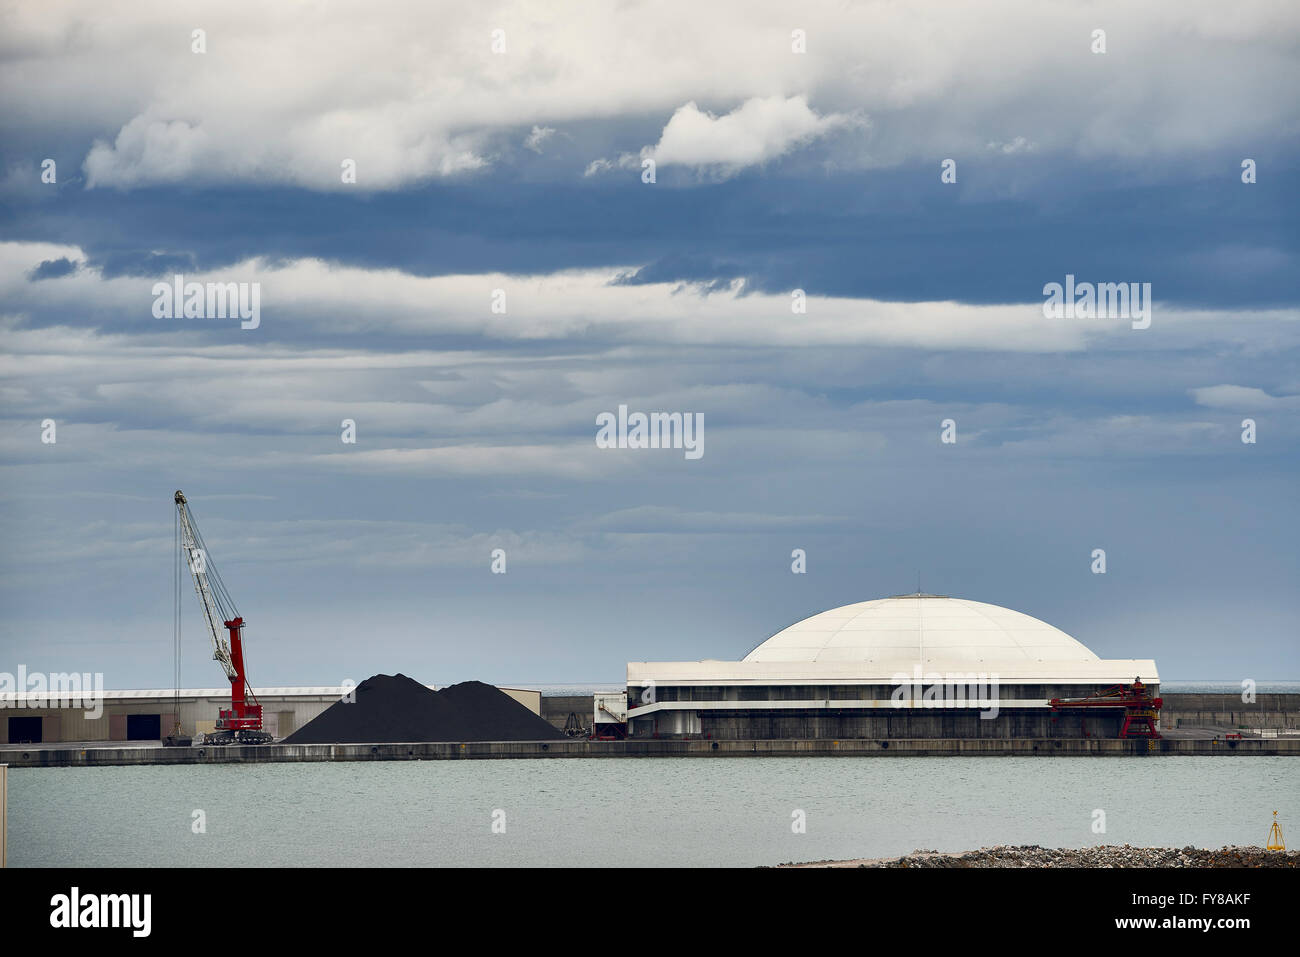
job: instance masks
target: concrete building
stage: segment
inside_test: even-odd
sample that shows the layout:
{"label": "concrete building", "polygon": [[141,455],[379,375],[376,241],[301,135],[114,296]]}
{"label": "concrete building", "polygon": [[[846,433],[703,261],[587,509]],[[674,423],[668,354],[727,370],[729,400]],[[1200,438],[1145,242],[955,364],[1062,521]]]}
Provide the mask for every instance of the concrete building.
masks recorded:
{"label": "concrete building", "polygon": [[[212,732],[219,708],[230,708],[230,687],[211,689],[151,690],[125,690],[103,691],[100,706],[88,709],[81,699],[68,700],[68,695],[28,692],[0,692],[0,744],[117,741],[141,740],[154,742],[169,734],[179,712],[183,735]],[[348,690],[341,686],[291,687],[257,689],[257,701],[262,705],[264,729],[278,739],[291,734],[339,700]],[[541,714],[541,694],[534,690],[500,688],[536,714]]]}
{"label": "concrete building", "polygon": [[1123,717],[1119,709],[1056,712],[1049,706],[1050,699],[1079,697],[1139,678],[1158,695],[1160,678],[1151,659],[1101,659],[1073,637],[1031,616],[991,604],[943,596],[914,594],[857,603],[825,611],[789,626],[758,646],[740,661],[630,662],[627,667],[629,736],[746,739],[1117,737]]}

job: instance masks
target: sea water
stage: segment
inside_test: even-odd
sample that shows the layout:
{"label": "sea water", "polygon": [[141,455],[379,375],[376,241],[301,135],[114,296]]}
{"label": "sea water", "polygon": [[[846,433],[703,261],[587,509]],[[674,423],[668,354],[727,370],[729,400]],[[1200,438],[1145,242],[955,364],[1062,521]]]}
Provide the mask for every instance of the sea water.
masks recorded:
{"label": "sea water", "polygon": [[1274,810],[1300,834],[1300,760],[1290,757],[998,757],[626,758],[254,764],[33,769],[9,769],[9,865],[14,866],[353,866],[717,866],[767,865],[790,861],[894,856],[918,849],[960,851],[1002,843],[1076,847],[1106,843],[1157,846],[1264,844]]}

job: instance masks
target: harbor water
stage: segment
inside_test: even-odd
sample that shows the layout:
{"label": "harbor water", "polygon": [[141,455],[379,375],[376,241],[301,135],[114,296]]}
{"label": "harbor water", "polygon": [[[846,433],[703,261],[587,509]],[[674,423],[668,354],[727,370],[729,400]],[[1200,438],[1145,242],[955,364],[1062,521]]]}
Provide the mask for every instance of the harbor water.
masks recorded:
{"label": "harbor water", "polygon": [[1123,758],[724,758],[442,761],[12,769],[9,776],[9,866],[473,866],[752,866],[794,861],[892,856],[918,849],[959,851],[1002,843],[1070,847],[1103,844],[1211,847],[1264,843],[1274,809],[1287,824],[1300,814],[1300,761],[1286,757],[1149,757]]}

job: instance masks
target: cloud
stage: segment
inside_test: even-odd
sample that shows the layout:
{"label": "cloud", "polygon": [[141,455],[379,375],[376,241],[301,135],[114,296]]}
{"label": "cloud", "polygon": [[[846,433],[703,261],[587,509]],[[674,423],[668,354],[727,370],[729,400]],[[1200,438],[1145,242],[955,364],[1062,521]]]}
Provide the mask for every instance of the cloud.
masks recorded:
{"label": "cloud", "polygon": [[[612,343],[734,344],[747,346],[888,345],[1037,352],[1082,349],[1093,335],[1115,334],[1126,324],[1045,322],[1039,303],[990,306],[942,302],[899,303],[860,299],[808,296],[806,314],[793,314],[790,293],[746,293],[742,281],[701,282],[698,295],[681,295],[679,283],[648,275],[639,283],[635,266],[606,270],[571,270],[525,277],[499,274],[420,277],[392,270],[345,267],[310,258],[273,264],[254,258],[219,270],[186,272],[187,281],[258,282],[261,292],[262,331],[266,336],[301,336],[308,330],[354,342],[357,335],[470,334],[497,341],[585,340]],[[145,268],[139,263],[124,272],[88,268],[58,284],[31,284],[25,276],[42,251],[61,247],[0,243],[0,294],[9,294],[10,309],[40,305],[57,315],[85,314],[93,307],[116,310],[117,320],[148,334],[201,332],[221,339],[238,332],[238,324],[153,319],[150,284],[136,277]],[[506,291],[507,312],[498,314],[488,309],[493,289]],[[234,336],[228,344],[244,348],[254,341]]]}
{"label": "cloud", "polygon": [[642,165],[642,157],[636,153],[625,152],[612,159],[601,157],[590,162],[584,171],[584,177],[589,177],[616,170],[640,169]]}
{"label": "cloud", "polygon": [[172,253],[149,250],[129,250],[106,254],[100,262],[91,261],[89,265],[98,266],[104,279],[112,279],[120,277],[143,277],[152,278],[169,277],[176,273],[191,272],[195,267],[194,257],[187,253]]}
{"label": "cloud", "polygon": [[[491,532],[475,531],[456,525],[414,521],[382,521],[341,518],[279,520],[273,519],[231,521],[205,518],[203,524],[209,542],[224,556],[256,555],[258,561],[284,566],[342,565],[353,568],[448,567],[481,565],[492,548],[505,547],[512,562],[554,563],[579,561],[589,549],[574,535],[500,529]],[[171,542],[158,534],[158,524],[97,521],[74,527],[65,527],[66,540],[48,525],[21,557],[23,567],[90,562],[99,567],[130,566],[167,551]],[[227,501],[250,501],[257,496],[203,493],[204,507]],[[5,553],[0,564],[19,564],[15,557]],[[10,521],[6,531],[15,532],[18,523]]]}
{"label": "cloud", "polygon": [[[1225,424],[1193,409],[1162,406],[1170,395],[1192,394],[1203,407],[1296,408],[1285,375],[1300,336],[1296,311],[1160,312],[1161,324],[1138,334],[1125,324],[1044,322],[1038,304],[987,306],[810,296],[807,314],[792,314],[788,294],[748,293],[644,273],[638,283],[613,284],[626,270],[580,270],[549,274],[420,276],[298,259],[274,266],[255,259],[188,277],[262,283],[263,324],[255,333],[218,323],[153,318],[151,281],[85,265],[56,282],[33,282],[29,273],[42,261],[85,262],[78,247],[0,243],[0,296],[9,311],[0,321],[7,348],[0,360],[0,394],[14,427],[0,439],[0,459],[21,469],[55,458],[69,468],[119,461],[127,447],[132,468],[218,473],[231,467],[226,437],[238,436],[239,470],[262,494],[269,475],[308,473],[335,481],[508,481],[594,484],[680,478],[681,457],[624,457],[594,447],[595,414],[617,408],[703,412],[709,425],[706,459],[690,478],[828,467],[849,469],[929,454],[943,418],[959,420],[964,463],[1017,460],[1217,454]],[[692,506],[691,515],[651,511],[625,514],[622,530],[760,525],[761,506],[724,503]],[[726,264],[684,258],[650,265],[671,274],[707,276]],[[1199,386],[1210,368],[1229,376],[1236,367],[1270,387]],[[47,416],[59,421],[59,446],[41,446],[37,424]],[[345,417],[358,423],[359,444],[342,447],[338,430]],[[493,287],[508,291],[508,313],[496,316],[487,308]],[[1268,356],[1254,357],[1236,342],[1241,337],[1269,340]],[[1292,435],[1296,426],[1283,420],[1272,434]]]}
{"label": "cloud", "polygon": [[[341,166],[346,159],[355,162],[358,186],[383,189],[431,177],[446,177],[478,169],[488,162],[479,152],[483,137],[472,134],[453,136],[433,131],[420,132],[419,124],[408,125],[381,112],[338,113],[309,118],[303,126],[284,134],[271,128],[271,118],[254,114],[245,121],[223,111],[202,125],[145,114],[135,117],[123,127],[112,144],[97,139],[82,165],[89,187],[131,188],[145,185],[175,183],[207,183],[235,179],[275,183],[287,182],[320,190],[342,186]],[[408,106],[397,113],[413,112]]]}
{"label": "cloud", "polygon": [[839,114],[821,116],[808,107],[806,96],[751,98],[728,114],[717,116],[704,112],[692,101],[676,110],[664,128],[657,144],[644,153],[663,166],[680,165],[696,167],[718,166],[726,174],[776,159],[797,147],[856,121]]}
{"label": "cloud", "polygon": [[556,129],[549,127],[542,127],[534,125],[530,133],[524,141],[524,147],[539,154],[542,152],[542,144],[556,133]]}
{"label": "cloud", "polygon": [[[716,345],[795,348],[848,345],[1035,353],[1088,350],[1099,344],[1129,348],[1235,341],[1235,337],[1269,335],[1278,349],[1291,343],[1298,313],[1295,309],[1239,311],[1231,324],[1216,310],[1184,311],[1158,303],[1152,330],[1134,333],[1127,320],[1044,320],[1040,301],[987,305],[942,301],[903,302],[808,294],[805,313],[794,313],[791,292],[750,291],[728,264],[678,257],[640,267],[570,270],[524,276],[499,273],[415,276],[392,269],[369,269],[306,258],[272,263],[256,257],[215,270],[186,271],[187,281],[254,282],[260,285],[262,323],[255,339],[240,333],[237,322],[159,319],[153,318],[149,261],[80,269],[57,283],[32,283],[28,273],[42,261],[61,256],[80,261],[86,256],[78,247],[0,242],[0,292],[12,314],[92,317],[107,329],[156,336],[196,336],[237,349],[303,340],[352,346],[362,337],[454,335],[480,337],[486,343],[568,342],[602,346],[641,344]],[[489,307],[495,288],[506,292],[507,312],[495,314]]]}
{"label": "cloud", "polygon": [[1240,412],[1288,411],[1293,410],[1300,411],[1300,395],[1274,396],[1259,388],[1227,384],[1195,388],[1190,390],[1198,405],[1218,409]]}
{"label": "cloud", "polygon": [[[519,131],[638,125],[637,141],[645,144],[650,118],[672,115],[655,148],[664,163],[740,168],[760,164],[824,133],[832,118],[864,112],[874,120],[835,159],[840,165],[880,168],[922,158],[968,155],[1031,136],[1041,155],[1135,158],[1196,155],[1243,143],[1266,149],[1296,127],[1294,41],[1300,21],[1295,4],[1238,2],[1229,26],[1213,3],[1163,2],[1135,5],[1116,0],[1081,6],[1002,2],[976,8],[959,0],[921,0],[907,4],[823,5],[800,13],[809,53],[791,54],[789,13],[780,5],[719,0],[679,17],[654,2],[634,2],[589,9],[580,20],[518,0],[464,8],[397,0],[380,10],[331,4],[306,16],[245,1],[186,3],[140,0],[100,27],[100,5],[91,0],[10,9],[0,58],[0,109],[8,142],[81,142],[90,184],[128,189],[169,182],[291,183],[315,190],[376,190],[462,174],[493,165]],[[1104,22],[1113,41],[1105,57],[1088,53],[1090,32]],[[200,22],[207,32],[207,53],[192,53],[189,33]],[[489,34],[495,23],[507,31],[507,53],[493,54]],[[357,160],[357,184],[341,184],[340,162]],[[729,114],[710,116],[700,104],[741,104]],[[1175,43],[1167,27],[1174,15],[1180,26]],[[30,77],[58,77],[58,82],[31,84]]]}
{"label": "cloud", "polygon": [[991,152],[999,152],[1004,155],[1012,155],[1036,152],[1038,148],[1037,144],[1028,140],[1022,136],[1017,136],[1009,142],[990,142],[986,144],[986,149]]}
{"label": "cloud", "polygon": [[44,260],[28,274],[31,281],[38,281],[47,279],[58,278],[72,274],[78,268],[79,263],[70,259],[62,257],[55,259]]}
{"label": "cloud", "polygon": [[638,506],[608,513],[591,520],[591,525],[611,532],[648,534],[670,532],[714,533],[718,532],[748,534],[791,530],[824,529],[842,527],[844,520],[842,516],[830,516],[821,514],[793,515],[752,512],[734,512],[691,510],[673,506]]}
{"label": "cloud", "polygon": [[200,163],[209,155],[211,140],[206,130],[181,120],[170,122],[142,115],[134,118],[120,130],[114,143],[99,141],[95,143],[84,161],[83,170],[91,187],[99,185],[134,186],[143,183],[171,183],[192,180],[201,169]]}
{"label": "cloud", "polygon": [[376,474],[405,474],[423,476],[546,476],[568,480],[594,480],[631,467],[627,457],[612,456],[594,446],[594,426],[592,442],[568,445],[520,445],[498,446],[464,445],[435,448],[391,448],[332,453],[312,457],[302,463],[313,468],[328,468]]}
{"label": "cloud", "polygon": [[696,284],[701,291],[712,292],[722,291],[730,288],[734,280],[744,278],[744,269],[736,264],[679,252],[674,252],[635,270],[620,274],[610,282],[614,285],[640,285],[662,283],[683,282]]}

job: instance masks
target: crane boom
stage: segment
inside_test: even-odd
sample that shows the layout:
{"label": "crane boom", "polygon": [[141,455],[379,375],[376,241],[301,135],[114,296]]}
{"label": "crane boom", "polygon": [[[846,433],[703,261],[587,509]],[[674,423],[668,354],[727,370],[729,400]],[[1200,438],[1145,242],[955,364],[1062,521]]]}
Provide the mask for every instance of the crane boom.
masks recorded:
{"label": "crane boom", "polygon": [[[214,734],[207,736],[209,743],[267,743],[273,738],[262,730],[262,708],[247,683],[243,655],[242,630],[244,622],[210,558],[182,491],[177,490],[174,496],[180,532],[180,547],[192,577],[214,650],[213,657],[222,667],[231,684],[231,710],[219,710]],[[218,622],[226,630],[224,636]]]}
{"label": "crane boom", "polygon": [[222,635],[218,625],[228,620],[222,613],[213,597],[206,569],[206,550],[198,545],[187,501],[182,492],[178,489],[175,496],[181,532],[181,547],[192,576],[200,606],[203,611],[214,650],[213,658],[221,664],[229,680],[238,675],[231,661],[231,652],[229,643]]}

